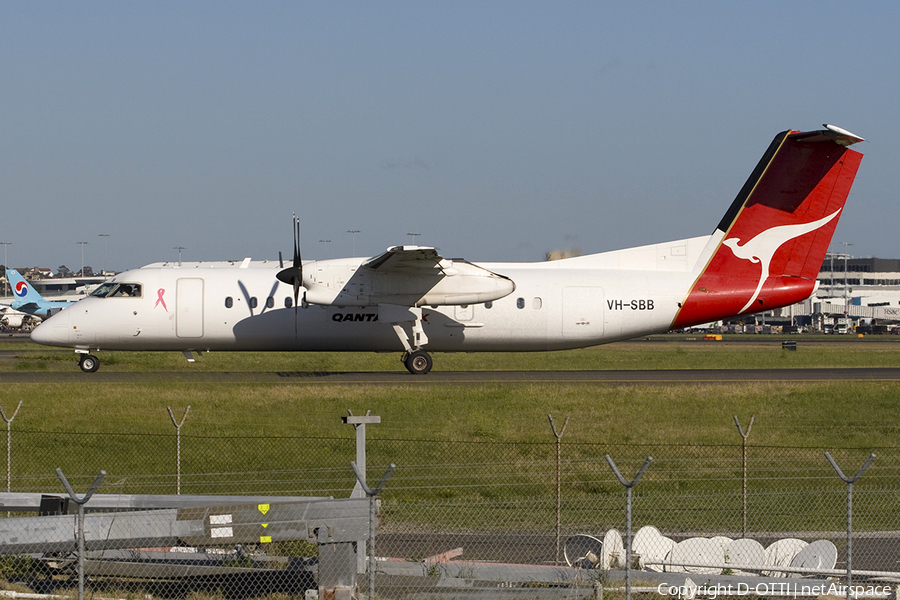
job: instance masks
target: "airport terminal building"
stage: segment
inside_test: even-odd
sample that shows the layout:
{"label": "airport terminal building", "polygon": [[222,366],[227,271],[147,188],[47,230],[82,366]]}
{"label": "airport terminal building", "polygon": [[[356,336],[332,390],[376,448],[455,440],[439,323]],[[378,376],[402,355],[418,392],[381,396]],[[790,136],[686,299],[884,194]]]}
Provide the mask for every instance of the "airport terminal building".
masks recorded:
{"label": "airport terminal building", "polygon": [[900,331],[900,259],[862,258],[853,258],[846,254],[827,253],[818,277],[819,286],[813,297],[799,304],[755,315],[755,325],[792,325],[820,332],[850,333],[854,331],[879,332]]}

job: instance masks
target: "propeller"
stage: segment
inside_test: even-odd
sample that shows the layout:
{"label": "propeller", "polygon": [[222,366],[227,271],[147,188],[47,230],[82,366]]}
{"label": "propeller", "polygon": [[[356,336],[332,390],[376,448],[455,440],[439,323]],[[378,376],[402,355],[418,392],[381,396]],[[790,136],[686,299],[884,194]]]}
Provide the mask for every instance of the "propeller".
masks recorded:
{"label": "propeller", "polygon": [[293,263],[291,267],[279,271],[276,275],[277,279],[284,283],[292,285],[294,294],[293,298],[294,302],[295,316],[295,328],[296,330],[297,313],[299,301],[300,291],[303,282],[302,263],[300,253],[299,236],[300,238],[300,221],[295,213],[293,216],[293,236],[294,248]]}

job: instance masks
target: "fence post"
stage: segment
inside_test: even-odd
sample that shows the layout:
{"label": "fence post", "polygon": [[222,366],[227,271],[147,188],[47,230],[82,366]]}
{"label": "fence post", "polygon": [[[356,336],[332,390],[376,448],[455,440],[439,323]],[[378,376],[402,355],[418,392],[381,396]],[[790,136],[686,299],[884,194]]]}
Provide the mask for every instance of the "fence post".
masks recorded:
{"label": "fence post", "polygon": [[847,577],[846,596],[847,600],[851,599],[852,573],[852,491],[853,483],[858,480],[876,457],[874,453],[870,455],[854,477],[850,478],[846,477],[831,456],[829,452],[825,452],[825,456],[839,476],[847,485]]}
{"label": "fence post", "polygon": [[561,527],[561,440],[567,427],[570,418],[567,416],[561,431],[557,432],[552,416],[548,413],[548,418],[551,425],[552,431],[555,436],[557,441],[556,448],[556,548],[554,564],[559,566]]}
{"label": "fence post", "polygon": [[86,494],[82,498],[78,498],[75,494],[73,489],[64,475],[61,469],[57,468],[55,472],[69,495],[70,499],[78,505],[76,530],[78,549],[78,560],[77,564],[78,584],[78,600],[84,600],[84,558],[85,550],[84,527],[84,504],[88,502],[106,475],[105,471],[101,470]]}
{"label": "fence post", "polygon": [[356,462],[363,476],[359,484],[355,485],[351,493],[350,497],[362,497],[366,494],[361,486],[365,486],[366,462],[366,424],[380,424],[381,420],[380,416],[372,416],[369,409],[364,416],[354,416],[351,410],[348,408],[348,416],[341,418],[343,424],[352,424],[356,432]]}
{"label": "fence post", "polygon": [[188,405],[181,418],[180,422],[176,421],[173,413],[171,407],[167,407],[167,410],[172,422],[176,429],[176,495],[180,495],[180,431],[183,424],[191,407],[192,406]]}
{"label": "fence post", "polygon": [[369,488],[365,482],[365,474],[360,471],[355,462],[351,462],[351,466],[362,489],[369,498],[369,550],[368,554],[369,562],[367,582],[368,582],[368,596],[371,600],[375,598],[374,585],[374,579],[376,567],[375,548],[375,523],[376,519],[375,508],[375,498],[382,490],[391,474],[396,467],[392,462],[389,467],[374,490]]}
{"label": "fence post", "polygon": [[746,433],[744,432],[735,414],[734,421],[743,440],[742,445],[742,534],[742,538],[746,538],[747,528],[747,464],[746,460],[747,444],[747,439],[751,431],[755,416],[751,416],[750,422]]}
{"label": "fence post", "polygon": [[[16,416],[18,411],[22,405],[22,401],[19,401],[17,407],[10,417],[7,417],[1,406],[0,409],[0,414],[6,423],[7,425],[7,490],[8,494],[11,490],[11,423]],[[9,511],[6,517],[10,516]]]}
{"label": "fence post", "polygon": [[648,456],[637,474],[631,482],[627,482],[620,473],[611,457],[608,453],[605,458],[619,481],[626,489],[626,568],[625,572],[626,594],[626,600],[631,600],[631,591],[630,576],[632,557],[631,559],[632,527],[632,488],[637,484],[652,461],[652,456]]}

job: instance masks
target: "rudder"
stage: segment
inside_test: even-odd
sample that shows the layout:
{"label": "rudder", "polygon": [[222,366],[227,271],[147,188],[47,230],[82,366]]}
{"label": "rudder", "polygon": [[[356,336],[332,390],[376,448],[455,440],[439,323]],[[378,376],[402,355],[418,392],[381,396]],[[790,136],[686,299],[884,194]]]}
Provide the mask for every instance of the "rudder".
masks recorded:
{"label": "rudder", "polygon": [[826,125],[827,129],[809,132],[786,131],[778,134],[724,216],[711,240],[712,247],[709,258],[688,292],[672,324],[673,329],[704,323],[741,314],[758,312],[796,303],[810,296],[815,289],[815,281],[863,155],[846,147],[863,139],[844,130]]}

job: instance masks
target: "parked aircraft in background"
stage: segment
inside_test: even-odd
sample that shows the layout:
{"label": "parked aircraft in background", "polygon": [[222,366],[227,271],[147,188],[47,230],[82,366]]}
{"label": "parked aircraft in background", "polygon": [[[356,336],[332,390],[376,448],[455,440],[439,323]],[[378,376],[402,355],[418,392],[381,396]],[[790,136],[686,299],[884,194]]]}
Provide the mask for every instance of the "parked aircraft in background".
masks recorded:
{"label": "parked aircraft in background", "polygon": [[17,311],[6,305],[0,306],[0,325],[16,329],[26,326],[35,325],[40,322],[40,319],[31,315]]}
{"label": "parked aircraft in background", "polygon": [[100,365],[92,350],[180,350],[192,361],[194,352],[206,350],[399,351],[409,372],[424,374],[432,368],[431,352],[538,351],[586,347],[786,306],[806,299],[816,290],[816,278],[863,156],[847,147],[863,139],[838,127],[826,125],[824,130],[779,132],[711,235],[550,262],[474,264],[461,259],[445,259],[434,248],[396,245],[377,257],[301,261],[295,224],[293,265],[287,268],[277,262],[155,264],[117,275],[77,305],[48,319],[31,334],[36,343],[75,348],[83,371],[94,371]]}
{"label": "parked aircraft in background", "polygon": [[24,277],[15,270],[6,269],[6,276],[13,291],[13,300],[9,307],[15,310],[38,318],[42,320],[71,305],[73,301],[53,301],[45,300]]}

